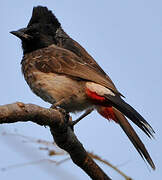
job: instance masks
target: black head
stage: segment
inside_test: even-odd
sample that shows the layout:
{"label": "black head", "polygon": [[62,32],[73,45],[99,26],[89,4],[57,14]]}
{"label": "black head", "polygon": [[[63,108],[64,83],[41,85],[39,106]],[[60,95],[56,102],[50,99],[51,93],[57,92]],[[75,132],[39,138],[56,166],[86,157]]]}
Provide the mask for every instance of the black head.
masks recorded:
{"label": "black head", "polygon": [[37,6],[39,7],[34,7],[33,10],[32,16],[26,28],[20,29],[17,31],[12,31],[11,33],[18,37],[22,40],[22,46],[24,53],[28,53],[38,49],[46,47],[52,44],[56,44],[56,40],[55,37],[57,29],[61,27],[60,23],[59,22],[52,12],[50,11],[45,7]]}

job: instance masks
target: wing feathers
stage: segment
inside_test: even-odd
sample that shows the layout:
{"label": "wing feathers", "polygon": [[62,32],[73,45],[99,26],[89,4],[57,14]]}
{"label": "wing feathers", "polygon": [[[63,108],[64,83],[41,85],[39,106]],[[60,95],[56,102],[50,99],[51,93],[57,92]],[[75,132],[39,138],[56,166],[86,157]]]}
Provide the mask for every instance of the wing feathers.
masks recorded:
{"label": "wing feathers", "polygon": [[[121,94],[116,88],[112,82],[109,78],[106,78],[105,74],[100,71],[96,68],[85,62],[80,58],[72,52],[68,50],[58,47],[53,44],[47,48],[43,48],[43,49],[32,52],[32,55],[37,54],[35,55],[39,58],[35,59],[35,65],[40,71],[43,71],[43,68],[40,67],[38,68],[38,64],[40,64],[40,61],[43,61],[43,64],[49,67],[50,67],[50,72],[58,73],[62,74],[69,75],[76,78],[76,77],[89,81],[95,82],[108,88],[109,89],[110,89],[117,94],[121,95]],[[43,53],[44,55],[43,57],[39,57],[40,56],[38,55]]]}

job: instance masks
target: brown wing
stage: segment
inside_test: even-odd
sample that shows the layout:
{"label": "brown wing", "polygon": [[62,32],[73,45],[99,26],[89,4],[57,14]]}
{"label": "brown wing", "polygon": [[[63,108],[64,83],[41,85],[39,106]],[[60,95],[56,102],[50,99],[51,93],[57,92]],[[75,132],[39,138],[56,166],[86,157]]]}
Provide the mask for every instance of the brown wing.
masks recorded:
{"label": "brown wing", "polygon": [[34,59],[36,68],[43,72],[50,72],[68,75],[77,78],[75,77],[95,82],[104,86],[110,89],[114,92],[120,95],[122,94],[116,89],[116,88],[112,82],[109,78],[106,78],[104,73],[91,65],[85,62],[71,51],[53,45],[50,46],[37,51],[35,51],[31,54],[34,56],[34,53],[36,57]]}
{"label": "brown wing", "polygon": [[82,62],[85,62],[91,66],[97,70],[95,71],[100,71],[100,73],[102,73],[108,81],[110,81],[113,85],[115,87],[114,83],[112,81],[109,77],[97,63],[93,58],[93,57],[89,55],[89,54],[81,45],[71,38],[70,38],[68,34],[67,35],[61,27],[59,28],[58,29],[55,37],[57,44],[57,46],[68,50],[72,52],[78,56]]}

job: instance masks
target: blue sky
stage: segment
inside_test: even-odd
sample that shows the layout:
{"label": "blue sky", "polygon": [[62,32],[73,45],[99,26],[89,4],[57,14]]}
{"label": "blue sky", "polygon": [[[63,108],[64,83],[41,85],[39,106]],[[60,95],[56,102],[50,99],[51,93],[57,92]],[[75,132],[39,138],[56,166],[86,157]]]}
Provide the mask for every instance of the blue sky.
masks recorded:
{"label": "blue sky", "polygon": [[[134,126],[139,135],[145,144],[155,163],[158,168],[154,172],[145,164],[118,125],[114,123],[110,123],[94,112],[81,122],[75,129],[76,134],[86,149],[99,155],[103,158],[108,160],[115,165],[119,165],[119,168],[134,179],[143,180],[161,179],[162,158],[161,156],[162,148],[162,143],[161,139],[162,135],[161,107],[162,93],[162,28],[162,1],[142,0],[131,1],[127,0],[116,0],[112,1],[108,0],[98,1],[97,0],[89,1],[84,0],[80,1],[71,0],[53,1],[30,0],[26,1],[17,0],[15,1],[6,0],[0,2],[0,8],[1,26],[0,30],[1,38],[0,68],[1,96],[0,105],[21,101],[25,103],[32,103],[49,108],[49,104],[44,102],[32,93],[26,83],[21,73],[21,69],[20,62],[22,57],[22,53],[20,41],[12,35],[9,32],[26,26],[31,16],[33,6],[41,5],[46,6],[54,12],[62,24],[62,26],[67,33],[81,44],[96,60],[105,71],[112,79],[121,93],[126,96],[126,101],[139,111],[143,115],[156,131],[155,140],[150,140],[139,130]],[[3,172],[0,171],[0,178],[5,180],[14,179],[46,179],[50,180],[55,179],[73,179],[84,180],[89,178],[83,172],[70,161],[58,166],[48,162],[42,162],[35,165],[24,166]],[[0,135],[0,168],[16,164],[25,163],[48,158],[47,153],[38,149],[41,145],[37,145],[30,143],[24,143],[21,137],[13,136],[4,136]],[[30,123],[16,123],[8,125],[1,125],[0,132],[17,133],[36,138],[52,141],[48,128],[44,128]],[[122,180],[123,178],[106,166],[99,163],[106,173],[114,179]]]}

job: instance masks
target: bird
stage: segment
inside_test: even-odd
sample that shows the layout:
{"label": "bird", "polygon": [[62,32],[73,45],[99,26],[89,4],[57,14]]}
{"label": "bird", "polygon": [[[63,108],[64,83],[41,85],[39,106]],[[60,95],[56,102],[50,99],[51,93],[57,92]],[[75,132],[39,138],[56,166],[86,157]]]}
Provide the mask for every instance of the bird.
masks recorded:
{"label": "bird", "polygon": [[88,52],[77,42],[70,37],[63,29],[60,23],[53,12],[46,7],[42,6],[37,6],[33,8],[32,16],[27,26],[15,31],[11,31],[11,33],[19,38],[22,43],[23,57],[21,62],[22,68],[22,72],[27,83],[34,93],[45,101],[50,103],[54,107],[58,107],[63,109],[69,113],[73,113],[85,111],[85,116],[93,110],[95,110],[102,116],[107,119],[115,122],[121,127],[128,137],[142,158],[147,161],[154,171],[155,165],[148,152],[145,146],[129,123],[128,119],[134,123],[150,138],[154,137],[155,132],[146,120],[131,106],[124,100],[125,97],[118,91],[114,83]]}

